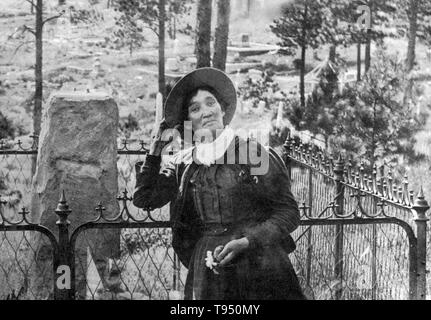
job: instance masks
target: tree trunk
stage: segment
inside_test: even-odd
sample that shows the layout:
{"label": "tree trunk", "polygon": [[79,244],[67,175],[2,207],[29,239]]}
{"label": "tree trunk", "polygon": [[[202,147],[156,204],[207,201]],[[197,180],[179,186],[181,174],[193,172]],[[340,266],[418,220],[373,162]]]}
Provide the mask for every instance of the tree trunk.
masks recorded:
{"label": "tree trunk", "polygon": [[177,18],[174,14],[173,21],[173,39],[176,40],[177,30]]}
{"label": "tree trunk", "polygon": [[170,19],[169,17],[168,30],[169,39],[174,40],[174,35],[173,18],[171,17]]}
{"label": "tree trunk", "polygon": [[336,51],[336,45],[331,45],[329,49],[329,61],[332,61],[330,62],[335,63]]}
{"label": "tree trunk", "polygon": [[[329,61],[331,65],[332,68],[336,68],[336,45],[334,44],[330,46],[329,51]],[[337,86],[338,79],[338,75],[337,73],[337,77],[331,77],[329,81],[329,86],[332,88],[336,88]],[[331,93],[332,95],[332,91],[331,89]]]}
{"label": "tree trunk", "polygon": [[158,64],[159,72],[158,70],[159,76],[159,80],[158,78],[159,86],[159,91],[162,95],[164,99],[166,95],[165,85],[166,87],[165,80],[165,0],[159,0],[158,4],[159,16],[159,31],[158,35],[159,43],[159,59]]}
{"label": "tree trunk", "polygon": [[[408,44],[406,60],[405,64],[407,74],[413,70],[415,61],[415,52],[417,29],[417,14],[418,0],[410,0],[409,2],[410,8],[409,23]],[[411,97],[411,93],[413,86],[413,80],[409,79],[406,88],[404,96],[404,102],[407,102]]]}
{"label": "tree trunk", "polygon": [[[40,136],[41,126],[42,111],[43,93],[43,75],[42,71],[43,67],[43,0],[37,0],[36,5],[35,11],[36,15],[35,28],[35,42],[36,46],[35,69],[35,93],[34,97],[33,118],[33,135]],[[32,158],[32,176],[35,172],[37,158],[35,154]]]}
{"label": "tree trunk", "polygon": [[301,49],[301,58],[300,77],[300,97],[301,107],[305,108],[305,63],[306,51],[306,47],[304,44]]}
{"label": "tree trunk", "polygon": [[374,12],[373,3],[374,0],[371,0],[369,3],[370,11],[370,15],[369,20],[370,18],[370,23],[369,27],[366,32],[366,41],[365,54],[364,67],[366,73],[369,70],[371,62],[371,34],[373,26],[373,10]]}
{"label": "tree trunk", "polygon": [[[336,40],[333,41],[335,42],[331,44],[329,50],[329,61],[332,61],[330,62],[335,63],[336,55],[336,50],[337,44]],[[336,17],[334,15],[333,20],[332,26],[335,31],[338,25],[338,22]]]}
{"label": "tree trunk", "polygon": [[169,20],[169,33],[170,39],[175,40],[176,38],[176,34],[175,15],[172,15],[170,19]]}
{"label": "tree trunk", "polygon": [[251,7],[251,0],[245,0],[246,2],[246,17],[248,18],[250,17]]}
{"label": "tree trunk", "polygon": [[227,51],[229,32],[230,6],[230,0],[217,0],[217,25],[215,31],[214,58],[213,56],[213,67],[225,71],[226,67]]}
{"label": "tree trunk", "polygon": [[197,25],[196,46],[197,68],[206,67],[211,67],[211,26],[212,4],[212,0],[198,0],[197,17]]}
{"label": "tree trunk", "polygon": [[367,33],[366,39],[365,56],[365,62],[364,60],[365,68],[365,72],[367,72],[368,71],[370,67],[371,55],[371,35],[370,37],[371,30],[368,30]]}
{"label": "tree trunk", "polygon": [[361,81],[361,45],[360,41],[358,41],[357,46],[357,80],[358,82]]}
{"label": "tree trunk", "polygon": [[302,38],[301,55],[300,76],[300,99],[301,107],[305,109],[305,70],[306,48],[306,27],[308,12],[308,7],[309,6],[305,5],[304,10],[302,25]]}
{"label": "tree trunk", "polygon": [[33,115],[33,122],[34,134],[39,135],[41,127],[42,104],[43,96],[43,77],[42,73],[43,61],[43,14],[42,10],[43,0],[37,0],[36,9],[36,22],[35,26],[36,48],[35,75],[35,97]]}

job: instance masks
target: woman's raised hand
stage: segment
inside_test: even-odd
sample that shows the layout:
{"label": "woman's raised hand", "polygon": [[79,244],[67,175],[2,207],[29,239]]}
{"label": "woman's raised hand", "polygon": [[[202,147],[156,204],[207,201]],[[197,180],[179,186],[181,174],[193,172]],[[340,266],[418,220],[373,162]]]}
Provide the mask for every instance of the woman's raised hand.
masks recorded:
{"label": "woman's raised hand", "polygon": [[156,99],[156,110],[155,121],[152,132],[152,139],[149,152],[150,155],[160,156],[163,149],[170,141],[163,141],[163,133],[168,127],[165,120],[163,118],[163,99],[162,95],[158,92]]}

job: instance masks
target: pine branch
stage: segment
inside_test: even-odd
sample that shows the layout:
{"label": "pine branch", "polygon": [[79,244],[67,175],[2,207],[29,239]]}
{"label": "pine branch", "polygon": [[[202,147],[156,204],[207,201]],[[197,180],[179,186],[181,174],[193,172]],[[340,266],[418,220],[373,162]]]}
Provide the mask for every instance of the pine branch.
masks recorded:
{"label": "pine branch", "polygon": [[36,36],[36,33],[34,29],[30,27],[26,26],[28,25],[23,25],[24,31],[27,31],[31,33],[35,36]]}
{"label": "pine branch", "polygon": [[44,23],[46,23],[52,20],[57,19],[64,15],[65,13],[64,9],[60,14],[53,16],[50,17],[46,19],[42,22],[42,26],[46,24]]}
{"label": "pine branch", "polygon": [[30,43],[34,43],[35,42],[34,40],[31,40],[23,42],[16,47],[10,59],[9,63],[10,63],[16,54],[19,50],[19,49],[25,45]]}
{"label": "pine branch", "polygon": [[32,1],[34,0],[24,0],[27,2],[35,9],[37,9],[37,8],[36,4]]}

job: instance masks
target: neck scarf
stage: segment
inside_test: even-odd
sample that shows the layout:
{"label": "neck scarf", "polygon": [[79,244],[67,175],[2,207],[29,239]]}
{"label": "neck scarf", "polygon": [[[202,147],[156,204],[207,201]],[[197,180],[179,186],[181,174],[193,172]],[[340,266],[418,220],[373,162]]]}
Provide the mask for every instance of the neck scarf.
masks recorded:
{"label": "neck scarf", "polygon": [[174,164],[181,164],[179,163],[189,164],[195,161],[197,164],[201,164],[209,167],[210,166],[215,163],[218,159],[222,158],[235,137],[235,133],[230,127],[226,126],[222,133],[213,141],[209,143],[199,143],[187,149],[181,150],[174,155],[172,159]]}

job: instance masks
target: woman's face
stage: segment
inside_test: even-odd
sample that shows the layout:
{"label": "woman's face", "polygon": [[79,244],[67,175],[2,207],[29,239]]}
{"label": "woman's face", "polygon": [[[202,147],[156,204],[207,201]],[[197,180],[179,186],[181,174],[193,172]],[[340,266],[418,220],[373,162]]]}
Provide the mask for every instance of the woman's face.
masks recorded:
{"label": "woman's face", "polygon": [[208,129],[214,132],[218,129],[224,129],[223,118],[226,113],[222,110],[221,106],[213,94],[205,90],[199,90],[196,94],[190,101],[188,108],[188,118],[192,123],[192,127],[194,131],[201,129]]}

